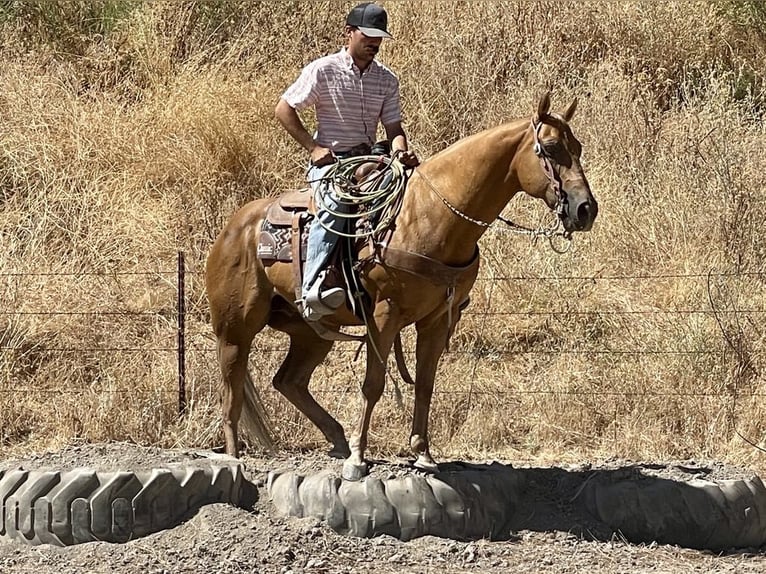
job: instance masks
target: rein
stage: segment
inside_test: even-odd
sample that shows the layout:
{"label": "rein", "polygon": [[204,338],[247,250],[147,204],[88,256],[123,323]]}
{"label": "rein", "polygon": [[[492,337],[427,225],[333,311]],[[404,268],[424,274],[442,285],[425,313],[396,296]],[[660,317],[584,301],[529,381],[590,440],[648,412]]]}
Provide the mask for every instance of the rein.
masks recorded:
{"label": "rein", "polygon": [[[531,236],[533,240],[542,237],[548,239],[551,248],[558,253],[565,253],[570,249],[573,238],[572,233],[563,229],[561,222],[566,202],[566,196],[563,190],[561,181],[550,160],[539,140],[539,132],[543,124],[540,120],[535,124],[534,117],[531,121],[531,126],[534,139],[534,153],[538,156],[541,166],[553,189],[556,196],[556,205],[553,210],[556,214],[556,220],[550,225],[546,227],[541,226],[535,229],[518,224],[498,214],[495,220],[505,224],[510,232]],[[416,172],[433,192],[443,203],[450,210],[463,219],[485,229],[490,227],[494,221],[489,222],[473,218],[459,209],[443,196],[434,185],[421,171],[417,170]],[[560,249],[554,243],[555,237],[562,237],[568,241],[566,248]]]}
{"label": "rein", "polygon": [[439,197],[446,207],[447,207],[453,212],[460,217],[478,226],[486,228],[492,225],[493,222],[488,222],[472,218],[460,210],[451,203],[443,196],[426,176],[419,170],[415,171],[434,193]]}

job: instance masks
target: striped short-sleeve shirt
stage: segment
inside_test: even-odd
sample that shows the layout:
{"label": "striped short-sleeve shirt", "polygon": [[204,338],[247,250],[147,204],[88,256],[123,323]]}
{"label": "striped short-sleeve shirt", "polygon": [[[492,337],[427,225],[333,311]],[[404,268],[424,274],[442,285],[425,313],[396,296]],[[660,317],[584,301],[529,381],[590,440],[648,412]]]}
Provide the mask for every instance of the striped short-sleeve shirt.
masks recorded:
{"label": "striped short-sleeve shirt", "polygon": [[375,142],[378,123],[386,124],[401,121],[401,109],[398,78],[385,66],[373,60],[364,72],[360,73],[348,51],[344,48],[338,52],[318,59],[306,66],[295,83],[286,90],[282,97],[290,106],[299,111],[311,106],[315,107],[317,123],[315,138],[318,144],[337,152],[342,152],[363,144],[371,145]]}

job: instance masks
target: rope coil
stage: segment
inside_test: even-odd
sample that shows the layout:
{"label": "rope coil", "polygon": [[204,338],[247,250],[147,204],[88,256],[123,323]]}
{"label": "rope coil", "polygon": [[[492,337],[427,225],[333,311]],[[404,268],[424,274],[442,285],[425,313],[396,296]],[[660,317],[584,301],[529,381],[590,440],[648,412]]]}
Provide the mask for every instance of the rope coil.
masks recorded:
{"label": "rope coil", "polygon": [[[341,219],[365,220],[366,224],[362,229],[355,227],[350,233],[329,228],[321,219],[317,220],[326,230],[341,237],[356,239],[370,237],[386,229],[395,218],[397,210],[393,207],[399,205],[399,200],[406,186],[405,166],[394,158],[377,155],[362,155],[339,160],[329,168],[323,176],[315,181],[324,182],[317,189],[315,196],[317,207]],[[379,166],[372,176],[358,183],[354,176],[357,169],[367,163],[375,163]],[[373,226],[372,221],[377,221]]]}

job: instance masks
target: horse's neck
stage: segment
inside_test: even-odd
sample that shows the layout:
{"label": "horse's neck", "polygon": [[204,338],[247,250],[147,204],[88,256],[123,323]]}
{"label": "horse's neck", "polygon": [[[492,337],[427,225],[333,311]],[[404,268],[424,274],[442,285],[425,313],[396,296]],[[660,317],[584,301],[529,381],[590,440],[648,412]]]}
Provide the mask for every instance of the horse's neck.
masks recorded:
{"label": "horse's neck", "polygon": [[519,121],[501,126],[464,138],[423,163],[411,180],[403,211],[406,216],[402,222],[412,248],[448,263],[460,264],[473,255],[477,241],[486,230],[486,224],[493,222],[520,186],[511,165],[528,123]]}

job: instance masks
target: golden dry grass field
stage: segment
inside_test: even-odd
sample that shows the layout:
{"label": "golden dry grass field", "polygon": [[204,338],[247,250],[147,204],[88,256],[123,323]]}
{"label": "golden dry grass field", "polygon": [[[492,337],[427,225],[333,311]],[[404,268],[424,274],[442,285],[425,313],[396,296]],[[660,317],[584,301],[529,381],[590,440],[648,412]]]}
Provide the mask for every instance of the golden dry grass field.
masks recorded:
{"label": "golden dry grass field", "polygon": [[[433,455],[567,461],[591,458],[713,458],[764,469],[764,454],[745,441],[766,446],[766,128],[766,9],[759,0],[529,0],[388,2],[392,34],[378,57],[400,77],[406,128],[417,154],[425,158],[466,135],[514,118],[531,116],[539,95],[550,88],[556,110],[580,99],[573,127],[584,147],[584,165],[601,210],[593,231],[578,237],[566,255],[494,226],[481,240],[482,266],[471,304],[440,367],[431,418]],[[2,1],[0,12],[0,452],[17,453],[85,441],[126,440],[148,445],[209,447],[221,443],[217,369],[204,289],[204,264],[208,250],[226,220],[246,201],[301,185],[307,156],[274,120],[274,105],[305,63],[339,48],[343,19],[353,1],[136,0]],[[321,445],[321,435],[269,386],[286,346],[283,336],[268,331],[256,338],[251,368],[281,446]],[[357,415],[364,359],[354,360],[356,345],[338,344],[311,384],[319,399],[348,428]],[[371,455],[397,452],[407,444],[413,392],[402,384],[403,408],[389,385],[372,421]],[[186,417],[177,417],[176,269],[179,250],[186,258],[186,382],[189,402]],[[532,226],[548,216],[538,203],[518,197],[504,214]]]}

